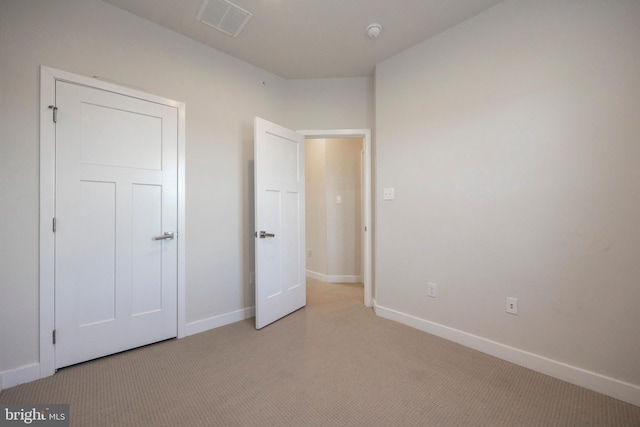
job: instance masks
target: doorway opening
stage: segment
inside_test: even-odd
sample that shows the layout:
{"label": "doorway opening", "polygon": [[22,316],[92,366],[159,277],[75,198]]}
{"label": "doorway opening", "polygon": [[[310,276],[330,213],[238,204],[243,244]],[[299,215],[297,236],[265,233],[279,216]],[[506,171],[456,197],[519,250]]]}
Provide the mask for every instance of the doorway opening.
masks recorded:
{"label": "doorway opening", "polygon": [[307,188],[307,204],[306,208],[307,228],[307,245],[305,254],[307,262],[307,277],[325,282],[342,283],[362,283],[364,290],[364,305],[371,308],[373,291],[371,280],[372,263],[371,214],[371,147],[370,130],[317,130],[297,131],[305,136],[305,148],[307,152],[306,182]]}

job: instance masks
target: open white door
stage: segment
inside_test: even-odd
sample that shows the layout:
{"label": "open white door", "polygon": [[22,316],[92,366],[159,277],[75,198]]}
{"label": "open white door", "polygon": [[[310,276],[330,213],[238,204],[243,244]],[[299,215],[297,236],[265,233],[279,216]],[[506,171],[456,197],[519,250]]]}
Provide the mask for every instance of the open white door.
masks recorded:
{"label": "open white door", "polygon": [[305,245],[305,220],[304,213],[305,205],[304,138],[301,134],[257,117],[255,121],[254,157],[255,183],[255,217],[256,307],[256,328],[259,329],[303,307],[306,303],[306,279],[304,249]]}

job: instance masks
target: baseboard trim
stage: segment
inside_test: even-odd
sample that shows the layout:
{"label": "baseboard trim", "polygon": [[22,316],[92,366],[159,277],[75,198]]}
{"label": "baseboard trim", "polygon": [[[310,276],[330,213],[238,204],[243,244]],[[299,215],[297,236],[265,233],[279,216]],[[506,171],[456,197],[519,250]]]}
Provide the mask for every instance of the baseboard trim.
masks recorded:
{"label": "baseboard trim", "polygon": [[308,277],[320,281],[328,283],[362,283],[362,275],[327,275],[309,270],[306,270],[306,277]]}
{"label": "baseboard trim", "polygon": [[188,336],[203,332],[223,326],[247,319],[255,316],[255,307],[250,307],[235,311],[189,323],[186,326],[186,336]]}
{"label": "baseboard trim", "polygon": [[41,378],[40,363],[37,362],[16,368],[0,372],[0,391],[25,383],[37,380]]}
{"label": "baseboard trim", "polygon": [[623,401],[640,407],[640,386],[622,381],[574,366],[503,344],[459,330],[374,304],[374,311],[378,316],[401,323],[406,325],[504,360],[553,377]]}
{"label": "baseboard trim", "polygon": [[310,270],[306,270],[306,276],[307,278],[311,278],[319,281],[326,282],[328,281],[326,275],[316,272]]}

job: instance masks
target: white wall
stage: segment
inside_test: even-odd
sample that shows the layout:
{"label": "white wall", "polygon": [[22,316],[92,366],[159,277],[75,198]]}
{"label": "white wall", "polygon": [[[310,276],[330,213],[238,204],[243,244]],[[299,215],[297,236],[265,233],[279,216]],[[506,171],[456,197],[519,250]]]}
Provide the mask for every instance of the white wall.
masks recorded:
{"label": "white wall", "polygon": [[257,115],[276,122],[284,123],[285,83],[282,79],[97,0],[0,1],[0,216],[3,234],[0,257],[0,372],[38,362],[38,275],[39,65],[45,65],[88,76],[97,75],[159,95],[186,102],[186,207],[187,213],[186,310],[187,322],[199,321],[250,307],[254,304],[248,275],[253,262],[253,204],[252,200],[253,116]]}
{"label": "white wall", "polygon": [[[311,250],[311,256],[307,258],[307,271],[310,276],[320,280],[331,282],[362,282],[362,186],[361,151],[363,147],[363,138],[306,139],[306,193],[307,197],[306,214],[306,247]],[[337,197],[341,198],[340,204],[337,203]]]}
{"label": "white wall", "polygon": [[[529,359],[572,380],[582,376],[626,400],[640,404],[640,166],[640,1],[531,1],[523,0],[506,2],[377,66],[376,76],[377,183],[376,224],[376,302],[387,315],[519,360]],[[519,298],[519,316],[505,314],[506,296]],[[382,187],[395,187],[396,201],[381,201]],[[427,281],[438,283],[438,298],[427,298]]]}
{"label": "white wall", "polygon": [[359,77],[355,78],[342,78],[322,79],[286,80],[286,126],[296,130],[372,129],[373,125],[373,79],[369,77]]}

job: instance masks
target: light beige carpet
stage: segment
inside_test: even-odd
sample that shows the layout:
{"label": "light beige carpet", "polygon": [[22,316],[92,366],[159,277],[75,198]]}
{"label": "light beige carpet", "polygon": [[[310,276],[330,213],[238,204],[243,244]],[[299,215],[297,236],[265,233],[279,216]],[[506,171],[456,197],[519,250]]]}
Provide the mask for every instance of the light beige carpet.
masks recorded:
{"label": "light beige carpet", "polygon": [[546,376],[376,316],[362,305],[362,287],[354,285],[327,284],[309,281],[307,307],[257,332],[251,319],[179,340],[167,341],[61,370],[54,376],[3,391],[0,395],[0,404],[69,403],[72,426],[465,426],[640,426],[640,408]]}

